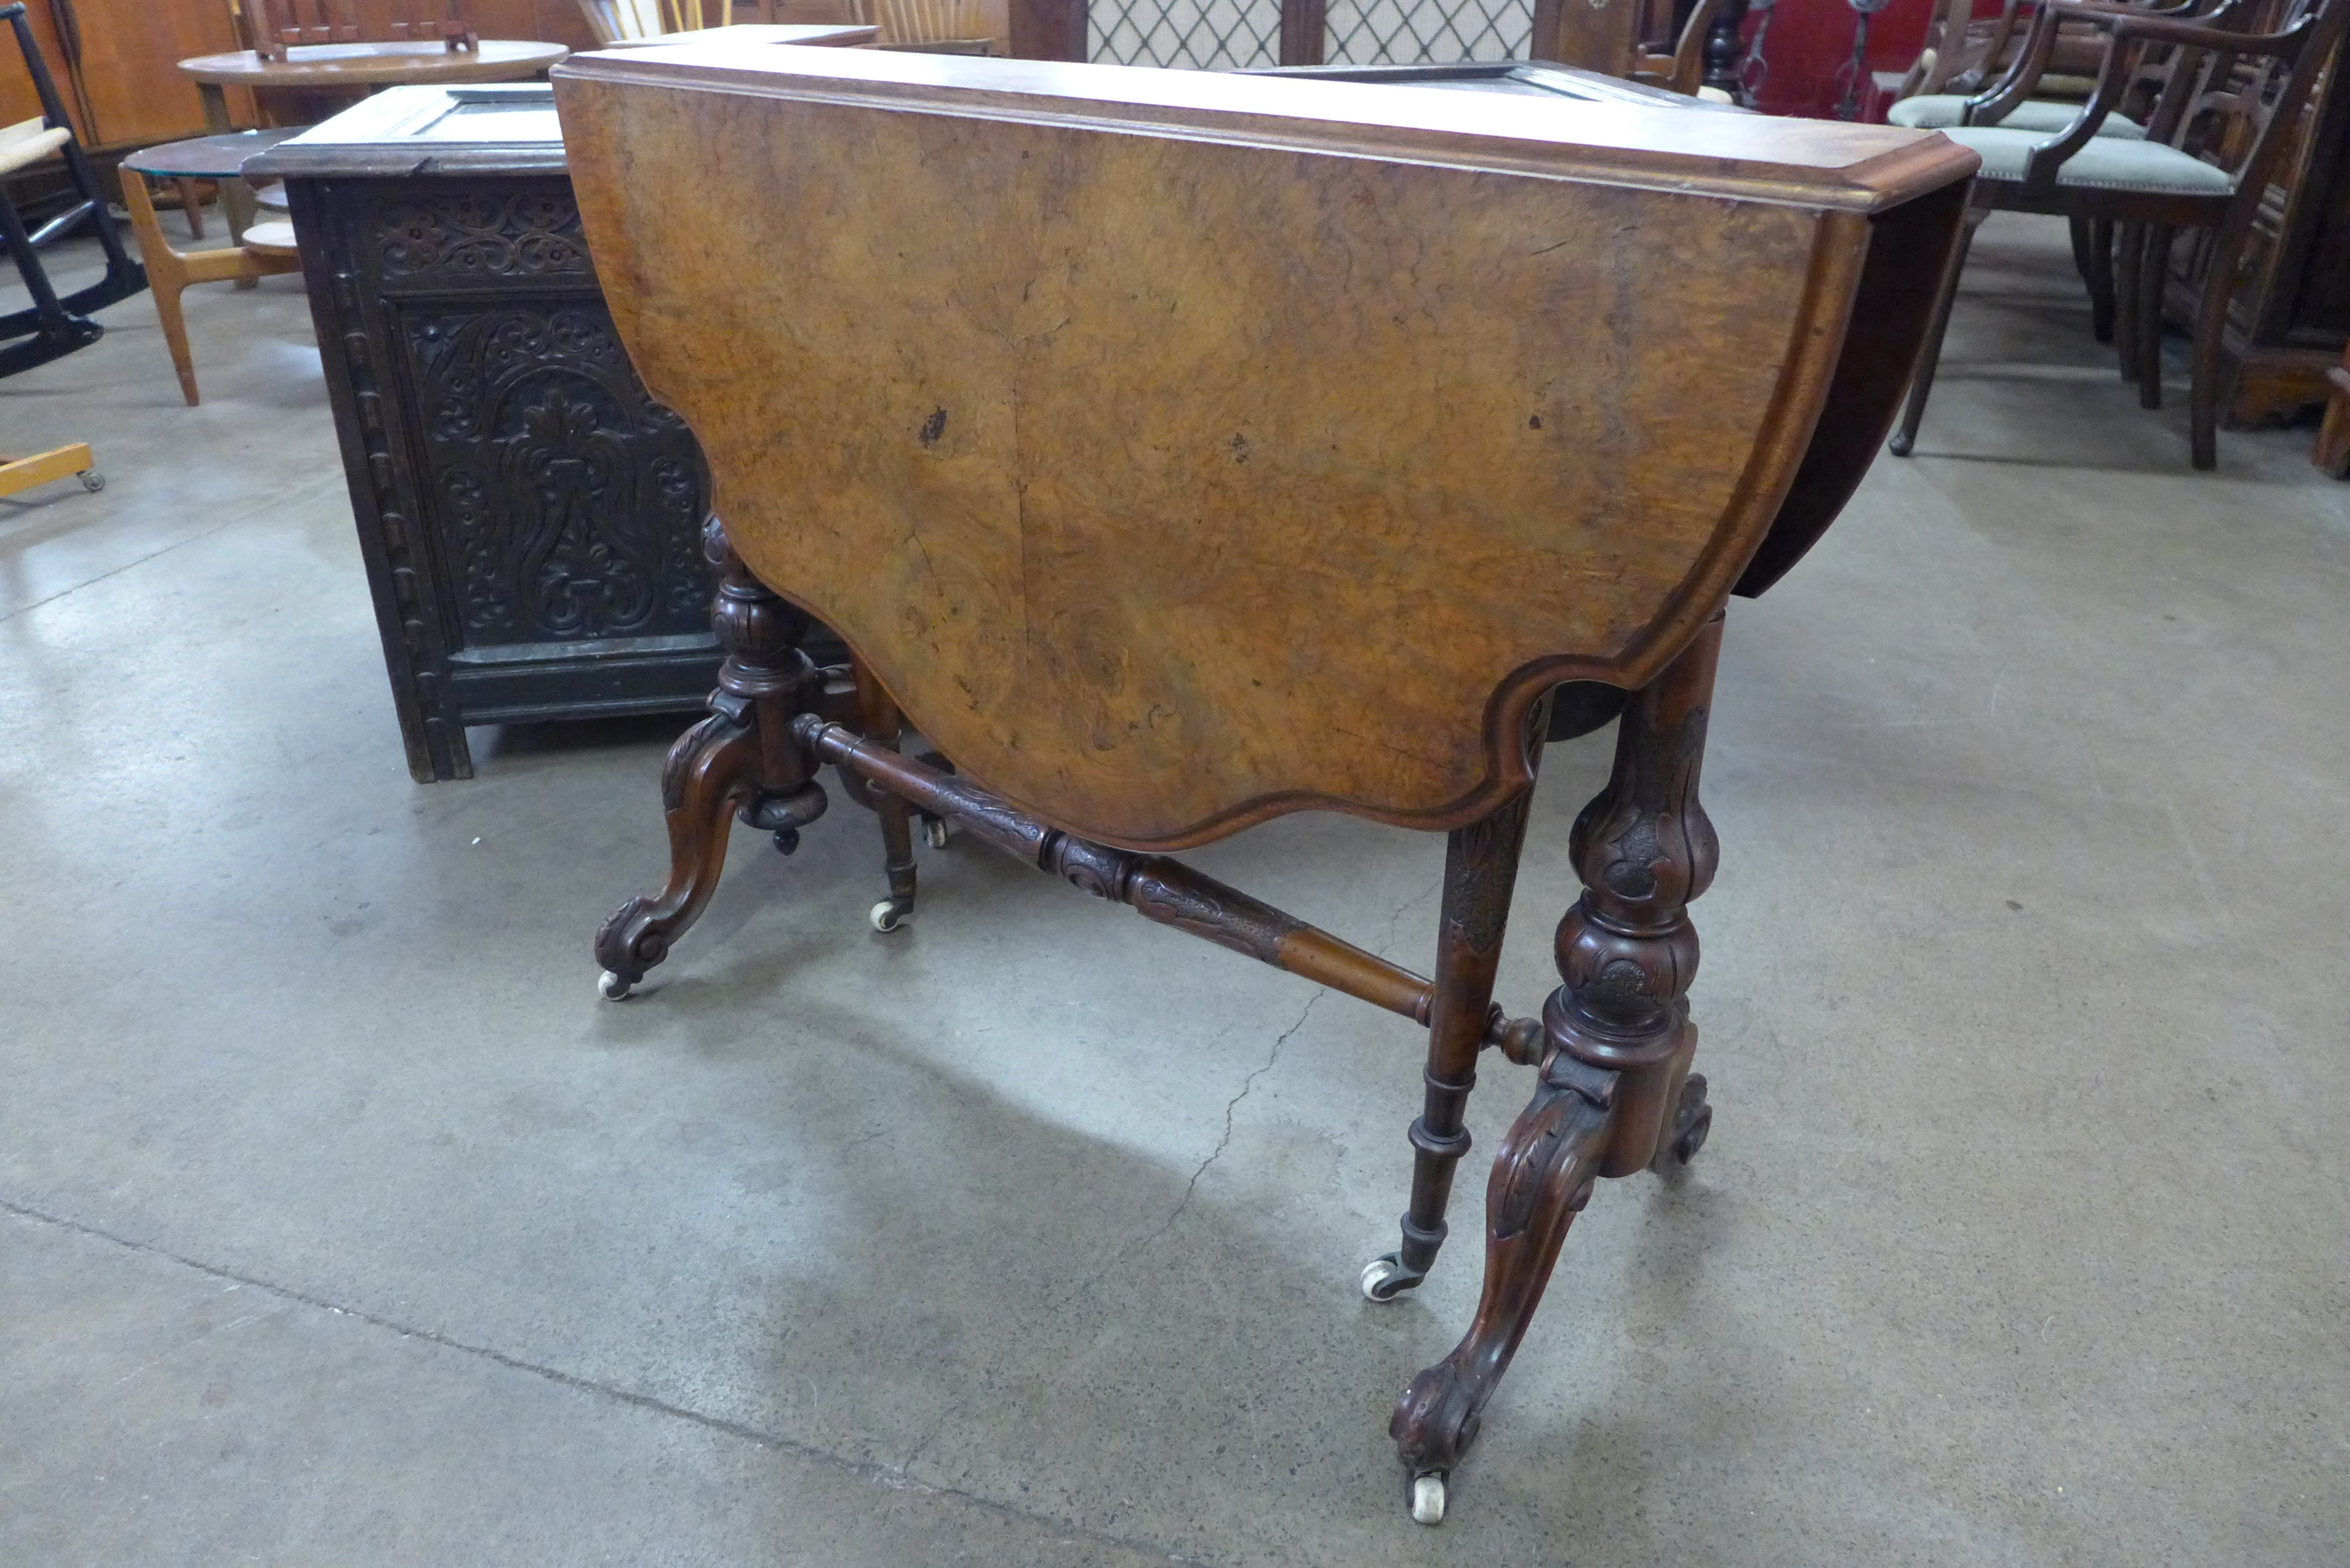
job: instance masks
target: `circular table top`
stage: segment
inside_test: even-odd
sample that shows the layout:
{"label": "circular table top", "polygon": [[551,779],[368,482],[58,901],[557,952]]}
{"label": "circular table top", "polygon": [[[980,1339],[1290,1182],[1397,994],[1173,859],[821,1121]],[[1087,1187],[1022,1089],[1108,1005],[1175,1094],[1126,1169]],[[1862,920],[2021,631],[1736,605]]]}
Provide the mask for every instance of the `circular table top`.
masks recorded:
{"label": "circular table top", "polygon": [[162,144],[131,153],[122,160],[123,166],[155,178],[196,178],[214,180],[236,178],[244,161],[307,128],[296,127],[211,135]]}
{"label": "circular table top", "polygon": [[566,46],[531,41],[481,39],[474,50],[451,50],[438,40],[296,46],[286,61],[265,60],[251,49],[180,60],[178,69],[201,83],[230,87],[317,89],[400,84],[499,81],[530,77],[563,60],[570,51]]}

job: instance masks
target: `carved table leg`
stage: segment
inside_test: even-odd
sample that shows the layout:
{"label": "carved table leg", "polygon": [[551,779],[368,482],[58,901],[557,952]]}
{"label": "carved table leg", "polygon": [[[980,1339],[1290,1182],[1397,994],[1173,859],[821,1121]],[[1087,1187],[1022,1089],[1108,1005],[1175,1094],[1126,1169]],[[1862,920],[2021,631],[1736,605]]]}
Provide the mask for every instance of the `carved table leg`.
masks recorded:
{"label": "carved table leg", "polygon": [[1426,1524],[1441,1521],[1449,1473],[1476,1437],[1481,1411],[1501,1378],[1537,1306],[1568,1227],[1596,1178],[1683,1163],[1711,1126],[1702,1079],[1688,1072],[1697,1038],[1684,1000],[1698,962],[1698,943],[1685,908],[1710,885],[1719,854],[1697,792],[1721,621],[1717,615],[1672,664],[1626,706],[1610,783],[1576,820],[1571,850],[1586,892],[1559,925],[1556,957],[1563,983],[1544,1007],[1545,1060],[1536,1094],[1506,1138],[1488,1186],[1487,1266],[1482,1296],[1469,1332],[1450,1355],[1412,1380],[1389,1426],[1413,1484],[1412,1515]]}
{"label": "carved table leg", "polygon": [[663,766],[662,791],[671,853],[671,876],[659,895],[630,898],[606,921],[596,938],[596,953],[605,971],[599,987],[608,1000],[623,998],[699,916],[714,890],[723,868],[731,815],[774,835],[778,848],[788,855],[798,845],[797,829],[823,815],[827,798],[814,775],[815,763],[791,732],[790,720],[815,702],[821,677],[799,645],[808,618],[760,583],[733,552],[715,516],[704,524],[704,552],[723,574],[712,608],[713,629],[726,653],[710,704],[712,713],[679,738]]}
{"label": "carved table leg", "polygon": [[[882,833],[889,896],[872,907],[868,919],[874,929],[885,933],[899,929],[913,915],[918,880],[911,836],[912,809],[903,798],[886,791],[875,791],[873,803]],[[892,699],[860,661],[854,668],[862,735],[870,742],[895,749],[902,734],[902,719]]]}
{"label": "carved table leg", "polygon": [[1388,1301],[1424,1281],[1448,1232],[1445,1219],[1455,1166],[1471,1142],[1463,1124],[1477,1058],[1487,1041],[1492,996],[1532,794],[1531,786],[1501,809],[1449,836],[1422,1112],[1409,1131],[1415,1156],[1410,1203],[1401,1220],[1402,1243],[1399,1251],[1373,1260],[1361,1275],[1361,1292],[1373,1302]]}

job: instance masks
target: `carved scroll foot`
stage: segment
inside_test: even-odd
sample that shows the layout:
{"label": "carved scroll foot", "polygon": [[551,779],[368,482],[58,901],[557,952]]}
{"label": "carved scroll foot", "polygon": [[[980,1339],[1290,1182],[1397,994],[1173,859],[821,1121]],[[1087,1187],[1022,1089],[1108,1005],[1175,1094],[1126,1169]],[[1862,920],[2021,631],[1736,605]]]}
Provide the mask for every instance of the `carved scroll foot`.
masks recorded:
{"label": "carved scroll foot", "polygon": [[827,796],[812,776],[814,763],[792,732],[791,721],[816,699],[822,678],[797,643],[808,626],[806,616],[762,585],[733,553],[715,517],[704,524],[704,552],[723,574],[712,608],[713,630],[727,654],[710,703],[712,713],[679,738],[663,766],[662,794],[671,857],[671,875],[660,895],[629,899],[603,924],[595,943],[604,971],[598,988],[607,1000],[624,998],[696,919],[714,891],[723,866],[731,815],[772,836],[785,855],[798,846],[798,829],[824,814]]}
{"label": "carved scroll foot", "polygon": [[623,998],[649,969],[664,960],[675,938],[694,921],[714,890],[723,861],[731,816],[754,792],[753,733],[748,726],[715,712],[691,728],[673,745],[662,772],[662,794],[671,855],[671,873],[659,895],[629,898],[601,926],[594,948],[605,971],[598,989],[608,1001]]}
{"label": "carved scroll foot", "polygon": [[[1470,1331],[1448,1357],[1411,1380],[1388,1426],[1414,1489],[1414,1517],[1430,1524],[1441,1518],[1446,1479],[1478,1435],[1482,1410],[1498,1385],[1540,1301],[1574,1216],[1587,1200],[1605,1157],[1617,1075],[1555,1052],[1545,1063],[1537,1093],[1505,1137],[1489,1180],[1486,1270],[1482,1294]],[[1431,1490],[1436,1519],[1423,1518],[1421,1492]],[[1432,1490],[1418,1484],[1431,1476],[1438,1481]]]}

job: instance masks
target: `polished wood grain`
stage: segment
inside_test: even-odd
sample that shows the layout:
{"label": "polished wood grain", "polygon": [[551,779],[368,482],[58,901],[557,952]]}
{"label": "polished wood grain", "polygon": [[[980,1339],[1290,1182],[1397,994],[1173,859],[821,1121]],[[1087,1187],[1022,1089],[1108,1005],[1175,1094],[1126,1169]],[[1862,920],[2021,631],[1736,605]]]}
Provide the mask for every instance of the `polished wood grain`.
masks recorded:
{"label": "polished wood grain", "polygon": [[[650,388],[686,416],[712,458],[718,511],[750,568],[840,630],[911,718],[966,772],[1042,819],[1113,844],[1176,846],[1309,804],[1433,828],[1476,821],[1527,783],[1517,736],[1528,704],[1562,679],[1644,682],[1712,612],[1772,526],[1835,369],[1876,211],[1963,176],[1970,161],[1934,136],[1691,114],[1593,113],[1365,86],[1004,62],[905,64],[836,54],[755,65],[691,49],[580,61],[557,84],[586,223],[624,336]],[[911,112],[955,93],[987,95],[986,119]],[[826,307],[778,312],[771,278]],[[725,87],[723,95],[659,91],[684,80]],[[775,418],[775,387],[793,388],[791,418]],[[1105,136],[1104,123],[1182,133]]]}

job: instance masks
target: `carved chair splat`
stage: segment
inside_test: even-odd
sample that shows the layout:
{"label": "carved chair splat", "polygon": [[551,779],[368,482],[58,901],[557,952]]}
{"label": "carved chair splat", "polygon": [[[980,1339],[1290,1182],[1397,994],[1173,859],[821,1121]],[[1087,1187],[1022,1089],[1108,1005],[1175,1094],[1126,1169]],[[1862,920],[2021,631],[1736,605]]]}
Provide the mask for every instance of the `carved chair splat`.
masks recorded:
{"label": "carved chair splat", "polygon": [[[231,0],[233,9],[240,6],[250,47],[265,60],[286,61],[289,48],[359,42],[369,35],[355,0]],[[390,41],[440,40],[449,51],[468,51],[476,48],[477,34],[463,16],[462,0],[415,0],[381,19]]]}
{"label": "carved chair splat", "polygon": [[[1687,909],[1712,878],[1718,850],[1697,792],[1726,597],[1766,590],[1832,523],[1885,437],[1930,322],[1913,276],[1950,264],[1974,160],[1936,134],[1659,109],[1609,111],[1336,81],[775,48],[732,55],[691,48],[579,58],[555,72],[573,181],[615,320],[647,385],[695,430],[712,471],[723,665],[710,718],[677,743],[663,775],[672,870],[660,893],[625,903],[597,936],[607,996],[623,996],[667,955],[711,895],[732,819],[793,837],[824,810],[823,766],[881,817],[889,881],[875,926],[900,926],[915,899],[910,815],[933,818],[1107,900],[1412,1020],[1429,1033],[1401,1244],[1363,1271],[1361,1293],[1380,1302],[1419,1284],[1438,1257],[1478,1057],[1493,1048],[1537,1077],[1488,1179],[1483,1299],[1458,1349],[1412,1380],[1391,1421],[1414,1519],[1440,1521],[1450,1486],[1596,1179],[1685,1165],[1711,1122],[1687,999],[1699,952]],[[1307,807],[1449,834],[1434,974],[1424,977],[1192,870],[1168,854]],[[1626,690],[1613,774],[1571,836],[1584,893],[1557,929],[1558,986],[1537,1017],[1510,1017],[1492,994],[1551,692],[1570,680]],[[843,635],[854,667],[818,672],[796,645],[811,614]],[[956,761],[953,772],[902,750],[906,724]]]}

